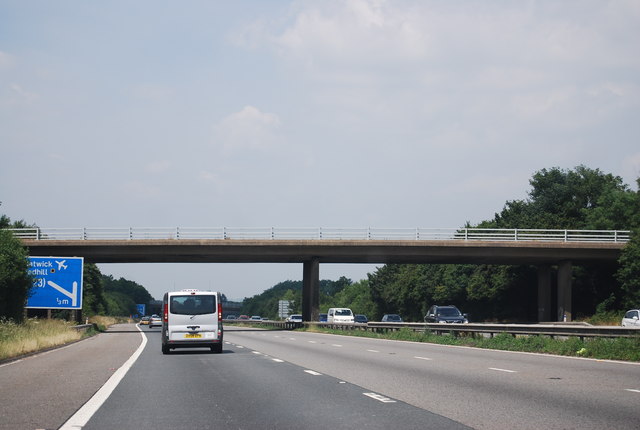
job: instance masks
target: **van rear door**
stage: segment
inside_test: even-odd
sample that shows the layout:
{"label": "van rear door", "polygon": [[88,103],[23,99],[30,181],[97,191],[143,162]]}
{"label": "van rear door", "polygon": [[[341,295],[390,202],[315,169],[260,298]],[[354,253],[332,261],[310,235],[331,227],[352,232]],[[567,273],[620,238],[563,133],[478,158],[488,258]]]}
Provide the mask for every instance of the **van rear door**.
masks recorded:
{"label": "van rear door", "polygon": [[173,294],[169,296],[168,329],[168,341],[181,341],[185,342],[192,341],[195,343],[211,341],[217,341],[219,338],[219,328],[217,295],[213,293],[208,294],[203,292],[195,293],[184,292],[184,293]]}

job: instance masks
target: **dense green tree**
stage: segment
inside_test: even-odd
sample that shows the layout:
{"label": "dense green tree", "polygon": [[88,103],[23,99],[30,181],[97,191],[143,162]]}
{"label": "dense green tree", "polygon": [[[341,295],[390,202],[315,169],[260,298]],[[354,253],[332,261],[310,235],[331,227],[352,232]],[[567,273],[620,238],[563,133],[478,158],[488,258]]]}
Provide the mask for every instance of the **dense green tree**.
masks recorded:
{"label": "dense green tree", "polygon": [[33,279],[28,273],[29,266],[28,251],[21,243],[10,231],[0,229],[0,317],[8,318],[18,322],[22,321],[24,309],[30,291],[33,285]]}
{"label": "dense green tree", "polygon": [[[416,320],[429,304],[455,304],[471,314],[474,319],[514,320],[527,321],[537,319],[537,268],[531,266],[470,265],[393,265],[385,265],[369,276],[372,299],[382,312],[398,312],[408,319]],[[583,166],[570,170],[556,168],[544,169],[535,173],[530,181],[531,188],[527,199],[508,201],[500,213],[496,213],[492,219],[481,222],[477,227],[485,228],[552,229],[626,229],[640,227],[640,198],[619,177]],[[640,299],[640,262],[637,243],[640,239],[636,233],[623,253],[616,280],[616,266],[611,264],[573,265],[574,314],[592,314],[598,309],[619,309],[623,303],[628,306]]]}
{"label": "dense green tree", "polygon": [[87,317],[95,315],[105,315],[107,311],[108,305],[104,294],[103,283],[103,276],[97,266],[91,263],[85,263],[83,271],[83,305],[82,307],[83,315]]}
{"label": "dense green tree", "polygon": [[116,292],[124,294],[129,297],[130,297],[133,302],[139,304],[148,304],[153,298],[145,287],[133,281],[122,278],[116,279],[110,275],[103,275],[102,282],[104,287],[104,291],[108,293],[111,292]]}
{"label": "dense green tree", "polygon": [[622,294],[622,304],[624,308],[636,308],[640,307],[640,228],[634,230],[630,241],[623,250],[620,260],[620,267],[616,275],[621,284]]}

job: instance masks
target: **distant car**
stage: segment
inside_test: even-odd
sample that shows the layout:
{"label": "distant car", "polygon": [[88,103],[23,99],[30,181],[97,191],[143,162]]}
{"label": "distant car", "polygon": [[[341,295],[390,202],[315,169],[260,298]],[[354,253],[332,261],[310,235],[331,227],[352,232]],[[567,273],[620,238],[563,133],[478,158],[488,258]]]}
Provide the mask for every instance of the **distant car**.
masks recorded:
{"label": "distant car", "polygon": [[149,326],[149,328],[157,327],[161,327],[162,325],[162,320],[160,316],[154,314],[151,317],[148,324]]}
{"label": "distant car", "polygon": [[637,309],[627,311],[622,319],[621,324],[623,327],[627,327],[640,328],[640,310]]}
{"label": "distant car", "polygon": [[327,323],[354,323],[354,318],[352,310],[349,308],[331,308],[328,310]]}
{"label": "distant car", "polygon": [[235,320],[237,319],[236,315],[229,315],[225,318],[228,320]]}
{"label": "distant car", "polygon": [[368,319],[365,315],[361,314],[355,314],[354,317],[354,322],[357,323],[364,324],[368,323]]}
{"label": "distant car", "polygon": [[302,323],[303,322],[302,315],[296,314],[292,315],[291,315],[285,320],[288,322],[298,322]]}
{"label": "distant car", "polygon": [[327,314],[325,313],[320,313],[319,316],[319,322],[327,322]]}
{"label": "distant car", "polygon": [[466,314],[462,314],[458,308],[453,305],[449,305],[443,306],[433,305],[428,311],[423,320],[428,323],[468,323],[468,319]]}
{"label": "distant car", "polygon": [[250,320],[255,321],[262,321],[262,317],[261,316],[253,315],[255,316],[251,316]]}
{"label": "distant car", "polygon": [[150,316],[143,316],[141,319],[139,324],[142,325],[149,325]]}
{"label": "distant car", "polygon": [[240,320],[249,320],[249,316],[245,315],[241,315],[237,318]]}
{"label": "distant car", "polygon": [[381,321],[384,322],[403,322],[402,318],[397,314],[385,314],[382,319]]}

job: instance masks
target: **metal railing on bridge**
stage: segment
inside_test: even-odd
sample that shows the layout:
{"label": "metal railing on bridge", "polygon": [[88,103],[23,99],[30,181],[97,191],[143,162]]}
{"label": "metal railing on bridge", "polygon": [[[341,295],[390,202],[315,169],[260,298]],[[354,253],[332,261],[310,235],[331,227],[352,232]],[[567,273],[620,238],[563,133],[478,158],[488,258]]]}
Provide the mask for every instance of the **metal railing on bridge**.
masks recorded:
{"label": "metal railing on bridge", "polygon": [[502,229],[468,228],[326,228],[319,227],[303,228],[279,228],[275,227],[257,228],[236,228],[230,227],[208,228],[184,227],[153,228],[149,227],[105,228],[38,228],[10,229],[17,238],[28,240],[186,240],[192,239],[235,240],[352,240],[363,241],[370,240],[409,241],[448,241],[452,240],[479,241],[540,241],[563,242],[628,242],[631,232],[627,230],[570,230],[548,229]]}

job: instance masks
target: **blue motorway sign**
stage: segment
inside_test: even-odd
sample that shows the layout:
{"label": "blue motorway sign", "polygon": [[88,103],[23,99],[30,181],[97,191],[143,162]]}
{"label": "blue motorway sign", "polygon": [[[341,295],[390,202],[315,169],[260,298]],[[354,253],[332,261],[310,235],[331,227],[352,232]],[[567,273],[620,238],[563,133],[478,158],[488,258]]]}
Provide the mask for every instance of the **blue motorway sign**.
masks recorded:
{"label": "blue motorway sign", "polygon": [[27,301],[26,308],[59,309],[82,309],[83,257],[29,257],[30,261],[29,274],[33,276],[34,284],[31,290],[31,294]]}
{"label": "blue motorway sign", "polygon": [[138,315],[143,316],[147,315],[146,314],[146,305],[144,304],[136,304],[137,311]]}

